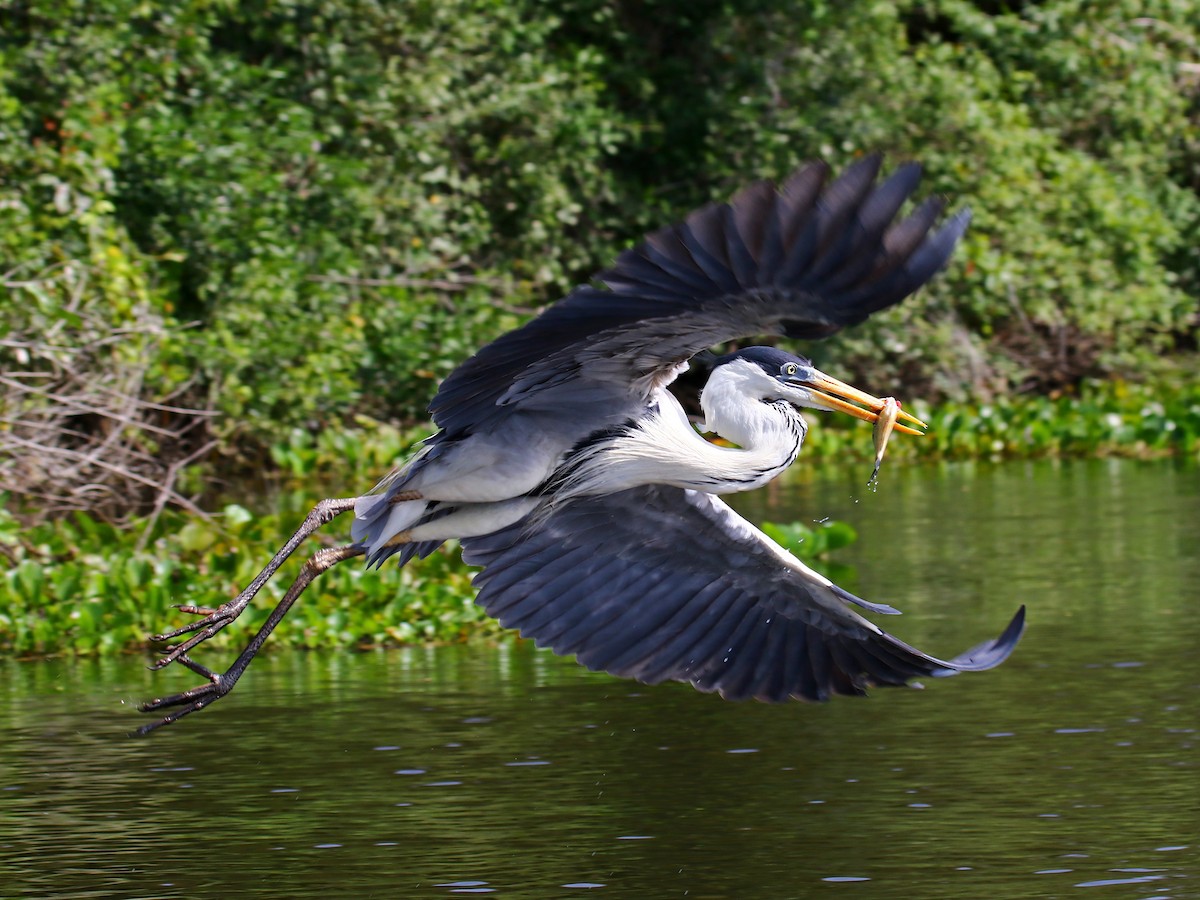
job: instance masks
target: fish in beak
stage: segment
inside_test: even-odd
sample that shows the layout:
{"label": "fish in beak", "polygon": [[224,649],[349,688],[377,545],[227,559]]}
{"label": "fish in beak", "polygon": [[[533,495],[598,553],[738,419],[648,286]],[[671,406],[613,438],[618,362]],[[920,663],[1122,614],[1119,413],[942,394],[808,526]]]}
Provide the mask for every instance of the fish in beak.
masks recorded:
{"label": "fish in beak", "polygon": [[860,419],[874,423],[875,464],[869,484],[875,485],[889,438],[894,431],[919,436],[923,435],[928,427],[925,423],[903,410],[899,401],[892,397],[878,398],[814,369],[809,369],[802,383],[811,391],[810,401],[814,407],[846,413]]}

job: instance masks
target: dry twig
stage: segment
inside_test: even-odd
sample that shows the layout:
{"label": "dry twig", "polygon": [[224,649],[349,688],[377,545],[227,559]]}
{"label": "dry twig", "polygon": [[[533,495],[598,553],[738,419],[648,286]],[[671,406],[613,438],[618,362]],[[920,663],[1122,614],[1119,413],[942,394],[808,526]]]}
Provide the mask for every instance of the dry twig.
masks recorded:
{"label": "dry twig", "polygon": [[81,509],[114,521],[147,509],[152,515],[146,534],[167,503],[199,512],[193,503],[175,489],[181,470],[213,449],[209,426],[215,411],[174,402],[192,386],[180,385],[167,397],[157,396],[147,381],[157,345],[170,336],[166,322],[149,311],[140,311],[135,325],[116,326],[88,293],[88,268],[77,260],[20,281],[7,276],[0,284],[12,303],[36,306],[40,312],[8,317],[9,332],[0,342],[0,489],[22,499],[27,510],[37,506],[39,516]]}

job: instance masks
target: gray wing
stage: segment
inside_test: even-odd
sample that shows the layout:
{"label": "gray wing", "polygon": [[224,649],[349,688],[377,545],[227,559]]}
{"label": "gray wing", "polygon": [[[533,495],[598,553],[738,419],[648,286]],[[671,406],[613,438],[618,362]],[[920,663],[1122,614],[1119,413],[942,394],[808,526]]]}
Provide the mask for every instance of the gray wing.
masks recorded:
{"label": "gray wing", "polygon": [[892,637],[848,607],[847,602],[864,603],[798,562],[714,495],[654,485],[609,496],[569,502],[549,513],[487,536],[463,539],[464,561],[485,567],[475,580],[481,588],[477,602],[504,625],[561,654],[573,654],[587,667],[650,683],[676,679],[730,698],[823,700],[834,694],[862,694],[872,685],[901,685],[919,676],[943,676],[992,668],[1008,657],[1024,631],[1024,606],[1001,635],[947,661],[934,658]]}
{"label": "gray wing", "polygon": [[886,181],[876,184],[881,158],[872,155],[849,167],[839,179],[826,186],[827,166],[815,163],[801,169],[777,191],[768,181],[750,185],[727,204],[711,204],[692,213],[683,222],[654,233],[619,257],[613,268],[598,275],[595,284],[580,287],[522,327],[499,338],[455,370],[441,386],[429,409],[448,440],[490,426],[514,410],[585,403],[617,422],[643,402],[654,384],[672,378],[677,365],[716,343],[757,335],[784,335],[803,338],[823,338],[905,298],[944,266],[970,219],[965,209],[932,232],[943,205],[933,198],[895,225],[892,219],[917,186],[922,169],[916,164],[901,165]]}

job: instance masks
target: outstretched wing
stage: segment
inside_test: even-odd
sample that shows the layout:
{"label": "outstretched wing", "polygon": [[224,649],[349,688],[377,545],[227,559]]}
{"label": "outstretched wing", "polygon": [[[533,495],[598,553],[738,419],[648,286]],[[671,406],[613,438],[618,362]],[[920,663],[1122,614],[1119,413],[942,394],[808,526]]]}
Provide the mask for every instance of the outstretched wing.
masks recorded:
{"label": "outstretched wing", "polygon": [[932,657],[885,633],[849,607],[848,602],[871,607],[804,566],[715,496],[671,487],[649,485],[606,497],[580,499],[488,536],[463,539],[464,561],[485,567],[475,580],[481,588],[477,602],[499,621],[561,654],[573,654],[587,667],[650,683],[676,679],[730,698],[823,700],[834,694],[861,694],[873,685],[901,685],[919,676],[943,676],[992,668],[1009,656],[1024,630],[1023,606],[1001,636],[946,661]]}
{"label": "outstretched wing", "polygon": [[870,156],[849,167],[840,178],[826,186],[827,166],[813,163],[795,173],[778,192],[768,181],[752,184],[727,204],[712,204],[690,214],[683,222],[654,233],[619,257],[613,268],[598,275],[595,284],[580,287],[522,327],[489,344],[445,379],[429,408],[436,422],[450,438],[491,426],[514,409],[575,402],[605,403],[605,414],[617,421],[645,400],[652,386],[674,376],[675,367],[701,350],[731,339],[774,334],[805,338],[822,338],[896,303],[921,286],[946,263],[969,220],[969,211],[959,212],[937,231],[931,231],[943,205],[928,199],[911,216],[893,225],[893,218],[920,181],[920,165],[906,164],[878,185],[879,156]]}

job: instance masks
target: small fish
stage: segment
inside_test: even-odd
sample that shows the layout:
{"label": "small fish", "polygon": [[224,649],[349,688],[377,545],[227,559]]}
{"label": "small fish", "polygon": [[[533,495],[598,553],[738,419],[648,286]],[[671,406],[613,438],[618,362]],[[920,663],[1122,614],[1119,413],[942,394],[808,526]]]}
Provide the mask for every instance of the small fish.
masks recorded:
{"label": "small fish", "polygon": [[868,486],[874,488],[877,484],[878,476],[888,441],[900,415],[900,404],[894,397],[882,398],[883,406],[878,412],[878,417],[874,425],[873,438],[876,452],[874,468]]}

